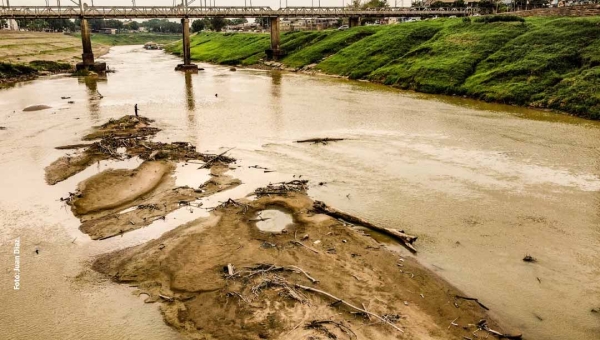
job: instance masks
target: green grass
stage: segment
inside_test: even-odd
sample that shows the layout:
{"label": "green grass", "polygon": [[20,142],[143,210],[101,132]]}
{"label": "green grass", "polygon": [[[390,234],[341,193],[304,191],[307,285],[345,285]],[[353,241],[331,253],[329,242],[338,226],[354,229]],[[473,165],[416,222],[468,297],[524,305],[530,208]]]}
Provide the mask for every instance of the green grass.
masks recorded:
{"label": "green grass", "polygon": [[490,23],[470,23],[459,20],[448,20],[440,31],[430,40],[418,46],[404,55],[372,73],[369,78],[377,81],[407,89],[413,89],[421,92],[453,94],[461,92],[461,86],[467,78],[473,74],[479,62],[483,60],[503,46],[508,42],[526,31],[527,27],[520,23],[506,23],[502,22]]}
{"label": "green grass", "polygon": [[468,95],[485,100],[525,105],[529,104],[563,110],[587,117],[597,118],[600,113],[598,93],[598,72],[597,67],[600,63],[600,18],[565,18],[549,20],[508,43],[478,65],[477,73],[465,82],[463,87]]}
{"label": "green grass", "polygon": [[[160,44],[165,44],[180,40],[181,40],[181,34],[168,34],[146,33],[125,33],[112,35],[95,33],[91,35],[92,43],[98,43],[111,46],[128,45],[142,45],[150,41]],[[80,37],[80,34],[75,36]]]}
{"label": "green grass", "polygon": [[14,64],[12,63],[0,62],[0,80],[5,80],[9,79],[29,76],[34,77],[41,71],[48,71],[53,73],[71,71],[72,67],[70,64],[51,61],[36,60],[31,62],[28,64]]}
{"label": "green grass", "polygon": [[441,21],[428,21],[421,23],[414,23],[389,26],[385,26],[376,33],[348,46],[337,53],[326,59],[317,66],[318,69],[327,73],[348,76],[353,79],[359,79],[367,76],[377,69],[402,56],[415,47],[431,39],[442,27]]}
{"label": "green grass", "polygon": [[[244,65],[256,63],[264,55],[264,51],[269,47],[270,39],[268,34],[252,34],[230,33],[221,34],[217,33],[205,33],[203,32],[192,36],[190,40],[191,48],[191,56],[194,60],[231,65],[244,64]],[[182,42],[166,45],[165,49],[170,52],[179,55],[182,53]],[[251,61],[245,62],[246,58]]]}
{"label": "green grass", "polygon": [[344,48],[376,33],[380,28],[373,26],[368,27],[357,27],[356,29],[340,31],[336,30],[323,31],[319,32],[311,32],[316,36],[311,40],[306,40],[300,48],[293,50],[283,44],[282,49],[288,54],[282,61],[287,65],[291,67],[298,68],[310,64],[316,63],[336,53]]}
{"label": "green grass", "polygon": [[[510,16],[487,16],[473,19],[440,19],[385,26],[358,27],[343,31],[336,30],[282,33],[280,46],[287,54],[281,61],[286,67],[300,68],[309,64],[316,64],[316,69],[326,73],[347,76],[353,79],[364,79],[422,92],[465,95],[482,100],[555,109],[592,119],[600,119],[600,21],[600,17],[570,18],[537,17],[524,19]],[[250,65],[259,63],[270,44],[268,34],[202,33],[192,37],[192,59],[221,64],[237,64]],[[181,53],[181,42],[169,45],[168,50],[174,53]]]}
{"label": "green grass", "polygon": [[6,79],[37,74],[38,71],[34,68],[30,66],[22,64],[14,64],[10,63],[0,62],[0,79]]}

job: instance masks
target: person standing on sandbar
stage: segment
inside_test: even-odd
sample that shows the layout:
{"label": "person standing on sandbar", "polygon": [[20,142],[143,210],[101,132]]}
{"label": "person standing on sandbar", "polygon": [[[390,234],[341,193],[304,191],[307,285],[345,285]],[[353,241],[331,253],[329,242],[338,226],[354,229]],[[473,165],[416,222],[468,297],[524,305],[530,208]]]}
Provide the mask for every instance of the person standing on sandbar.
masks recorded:
{"label": "person standing on sandbar", "polygon": [[135,116],[138,117],[138,104],[135,104],[134,108],[135,112]]}

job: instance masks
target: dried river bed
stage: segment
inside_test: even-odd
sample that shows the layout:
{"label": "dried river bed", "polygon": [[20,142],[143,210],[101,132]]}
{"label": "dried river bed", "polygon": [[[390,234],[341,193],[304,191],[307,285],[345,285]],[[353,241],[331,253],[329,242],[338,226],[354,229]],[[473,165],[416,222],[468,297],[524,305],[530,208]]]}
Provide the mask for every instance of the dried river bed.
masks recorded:
{"label": "dried river bed", "polygon": [[[379,86],[320,77],[247,70],[231,72],[224,68],[206,65],[205,72],[191,76],[173,72],[175,58],[136,47],[117,47],[105,58],[118,72],[103,80],[54,77],[22,84],[0,91],[0,137],[0,197],[2,290],[1,333],[11,338],[91,339],[122,338],[176,339],[179,335],[164,324],[155,305],[144,305],[143,299],[132,296],[130,288],[106,282],[89,270],[88,262],[97,255],[154,239],[191,215],[186,211],[167,221],[113,239],[92,242],[78,230],[79,222],[59,200],[82,180],[108,167],[134,167],[139,164],[103,162],[53,187],[45,185],[43,168],[64,153],[52,147],[77,143],[90,127],[131,112],[136,102],[145,116],[155,119],[163,141],[185,140],[198,146],[199,151],[217,152],[222,147],[236,147],[232,152],[245,166],[257,164],[278,171],[266,174],[261,170],[242,167],[233,174],[244,182],[242,186],[212,198],[213,204],[231,197],[239,197],[265,183],[296,175],[327,184],[311,189],[311,196],[381,225],[403,229],[418,236],[418,259],[469,295],[480,298],[502,322],[521,330],[530,339],[594,339],[600,336],[600,317],[589,310],[600,307],[600,241],[598,210],[600,131],[595,123],[549,113],[479,103],[468,100],[403,93]],[[21,291],[13,291],[14,241],[21,237]],[[326,145],[294,144],[296,139],[324,136],[351,138],[343,142]],[[38,104],[50,105],[52,109],[22,113],[22,108]],[[520,261],[528,253],[539,260],[533,264]],[[196,176],[181,173],[180,178],[198,181]],[[71,97],[71,105],[60,97]]]}

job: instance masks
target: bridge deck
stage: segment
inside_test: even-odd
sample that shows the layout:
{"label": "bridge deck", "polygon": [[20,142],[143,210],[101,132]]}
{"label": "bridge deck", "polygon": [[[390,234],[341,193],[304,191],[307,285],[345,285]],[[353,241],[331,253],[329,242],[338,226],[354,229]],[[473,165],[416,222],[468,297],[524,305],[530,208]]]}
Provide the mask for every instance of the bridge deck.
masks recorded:
{"label": "bridge deck", "polygon": [[229,18],[244,17],[317,17],[321,18],[334,17],[420,17],[443,16],[464,16],[471,13],[466,10],[412,10],[402,7],[395,7],[367,10],[355,10],[344,7],[290,7],[274,10],[269,7],[209,7],[191,6],[187,8],[181,7],[137,6],[106,6],[84,7],[83,11],[77,6],[33,6],[7,7],[0,7],[0,18],[4,19],[69,18],[104,18],[119,19],[142,18],[190,18],[223,17]]}

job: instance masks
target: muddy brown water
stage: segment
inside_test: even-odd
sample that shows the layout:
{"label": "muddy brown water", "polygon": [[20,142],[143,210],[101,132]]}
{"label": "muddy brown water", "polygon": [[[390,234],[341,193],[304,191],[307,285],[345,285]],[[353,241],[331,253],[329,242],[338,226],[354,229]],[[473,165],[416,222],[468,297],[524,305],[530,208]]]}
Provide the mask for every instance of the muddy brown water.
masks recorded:
{"label": "muddy brown water", "polygon": [[[145,242],[186,221],[207,214],[201,207],[174,212],[166,221],[106,241],[93,241],[78,231],[78,221],[59,200],[75,189],[78,182],[106,168],[135,168],[140,161],[103,162],[55,186],[45,185],[43,168],[63,154],[55,146],[77,143],[90,127],[132,112],[135,104],[163,130],[156,138],[166,141],[182,140],[196,144],[199,150],[213,152],[235,147],[231,153],[241,160],[232,174],[243,180],[244,185],[206,200],[204,208],[230,198],[242,197],[261,184],[301,176],[314,183],[309,192],[314,198],[386,227],[399,228],[417,236],[418,259],[467,294],[480,299],[506,326],[523,331],[527,339],[600,339],[600,316],[589,311],[600,306],[600,157],[600,124],[552,113],[483,103],[454,97],[433,96],[402,92],[376,85],[324,77],[240,69],[231,73],[227,67],[203,65],[206,70],[194,76],[172,71],[178,60],[161,52],[129,46],[115,48],[104,58],[117,72],[104,79],[83,79],[55,76],[16,85],[0,91],[0,125],[8,127],[0,133],[0,339],[179,339],[179,335],[163,323],[158,307],[130,294],[133,288],[108,282],[86,269],[95,255]],[[21,239],[21,290],[13,290],[14,239]],[[207,171],[194,172],[188,167],[179,171],[178,182],[200,183],[207,178]],[[295,140],[315,137],[343,137],[349,140],[325,145],[296,144]],[[23,108],[40,103],[53,107],[48,110],[22,113]],[[528,264],[521,260],[528,253],[539,260]],[[250,166],[259,165],[276,171],[268,173]]]}

